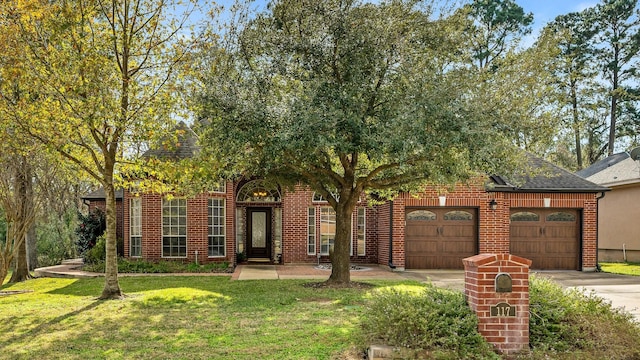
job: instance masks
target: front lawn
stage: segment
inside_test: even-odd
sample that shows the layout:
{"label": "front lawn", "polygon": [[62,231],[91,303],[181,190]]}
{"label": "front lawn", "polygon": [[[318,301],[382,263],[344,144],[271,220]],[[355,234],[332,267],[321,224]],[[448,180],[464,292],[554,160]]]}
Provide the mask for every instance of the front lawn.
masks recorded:
{"label": "front lawn", "polygon": [[626,262],[620,263],[600,263],[601,269],[604,272],[627,275],[640,276],[640,263]]}
{"label": "front lawn", "polygon": [[229,277],[178,277],[136,277],[120,278],[120,284],[129,297],[122,301],[99,301],[94,298],[100,294],[104,279],[37,279],[10,286],[4,286],[2,290],[35,290],[31,293],[0,296],[0,358],[5,359],[273,359],[316,359],[341,358],[358,340],[359,322],[367,289],[315,289],[302,286],[305,281],[230,281]]}
{"label": "front lawn", "polygon": [[[125,300],[101,301],[95,299],[102,289],[104,279],[60,279],[44,278],[0,287],[0,292],[11,293],[0,297],[0,359],[362,359],[364,349],[371,344],[385,344],[403,347],[406,358],[451,359],[492,359],[499,358],[477,334],[475,317],[466,306],[463,294],[415,282],[375,281],[371,285],[345,289],[308,287],[305,280],[232,281],[226,276],[120,277],[121,286],[128,296]],[[563,290],[551,280],[531,278],[531,343],[534,351],[517,359],[640,359],[640,328],[631,318],[595,296],[582,294],[577,290]]]}

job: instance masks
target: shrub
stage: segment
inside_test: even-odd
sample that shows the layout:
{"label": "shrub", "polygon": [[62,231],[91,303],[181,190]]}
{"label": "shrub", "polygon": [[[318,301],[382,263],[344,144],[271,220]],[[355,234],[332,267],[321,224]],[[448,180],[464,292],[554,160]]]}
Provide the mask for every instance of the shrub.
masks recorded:
{"label": "shrub", "polygon": [[362,324],[365,335],[370,341],[383,343],[387,345],[412,349],[419,353],[424,350],[429,353],[429,358],[482,359],[498,359],[491,347],[477,331],[477,318],[467,305],[462,293],[437,288],[429,284],[426,288],[418,287],[388,287],[374,292]]}
{"label": "shrub", "polygon": [[103,235],[106,227],[105,213],[101,210],[96,208],[95,210],[85,215],[81,213],[78,213],[79,224],[75,231],[77,238],[76,244],[78,253],[79,254],[84,257],[85,253],[96,245],[97,240],[99,236]]}
{"label": "shrub", "polygon": [[86,252],[84,258],[84,262],[90,264],[96,264],[105,261],[106,257],[106,241],[104,236],[99,236],[94,246]]}
{"label": "shrub", "polygon": [[640,325],[633,321],[633,317],[622,309],[614,308],[611,303],[597,296],[593,293],[578,289],[564,289],[559,285],[549,279],[532,276],[530,282],[530,343],[533,351],[578,354],[586,354],[580,358],[590,357],[595,359],[599,358],[616,359],[640,359]]}

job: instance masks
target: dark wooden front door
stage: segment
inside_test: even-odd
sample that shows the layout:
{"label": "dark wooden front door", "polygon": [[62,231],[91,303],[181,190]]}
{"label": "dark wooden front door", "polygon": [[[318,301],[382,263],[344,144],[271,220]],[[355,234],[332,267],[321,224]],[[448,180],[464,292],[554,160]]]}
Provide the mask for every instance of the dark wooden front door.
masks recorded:
{"label": "dark wooden front door", "polygon": [[247,247],[247,258],[271,258],[271,208],[247,208],[247,237],[246,241]]}
{"label": "dark wooden front door", "polygon": [[510,253],[532,260],[531,269],[556,270],[579,270],[580,258],[580,218],[578,210],[568,209],[513,209],[511,213],[510,236]]}
{"label": "dark wooden front door", "polygon": [[463,269],[462,259],[477,254],[477,217],[475,209],[440,208],[430,208],[428,209],[407,209],[405,233],[405,255],[406,261],[405,268],[410,269]]}

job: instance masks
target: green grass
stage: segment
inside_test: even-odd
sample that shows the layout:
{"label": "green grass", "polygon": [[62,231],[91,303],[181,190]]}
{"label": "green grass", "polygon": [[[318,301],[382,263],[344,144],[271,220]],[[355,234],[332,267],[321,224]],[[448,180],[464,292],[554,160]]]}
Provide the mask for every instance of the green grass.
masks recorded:
{"label": "green grass", "polygon": [[37,279],[14,285],[5,285],[1,290],[34,290],[26,294],[0,296],[0,359],[293,359],[317,359],[344,358],[347,351],[355,346],[364,349],[359,343],[360,320],[369,290],[357,289],[317,289],[302,286],[306,281],[232,281],[226,276],[166,277],[129,277],[120,279],[120,285],[129,297],[120,301],[96,301],[103,287],[103,279]]}
{"label": "green grass", "polygon": [[622,263],[600,263],[601,268],[603,272],[627,275],[640,276],[640,263],[624,262]]}

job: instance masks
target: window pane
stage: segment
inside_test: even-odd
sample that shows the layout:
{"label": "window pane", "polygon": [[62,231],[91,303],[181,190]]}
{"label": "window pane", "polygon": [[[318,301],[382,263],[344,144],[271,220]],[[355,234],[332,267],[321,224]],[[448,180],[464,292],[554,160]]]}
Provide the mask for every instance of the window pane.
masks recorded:
{"label": "window pane", "polygon": [[517,222],[523,221],[521,222],[528,221],[539,221],[539,215],[535,213],[531,212],[518,212],[511,215],[511,221],[519,221]]}
{"label": "window pane", "polygon": [[443,216],[444,220],[473,220],[473,216],[471,213],[464,211],[449,211]]}
{"label": "window pane", "polygon": [[563,212],[556,212],[554,213],[548,214],[546,217],[546,221],[569,222],[575,222],[576,218],[574,214]]}
{"label": "window pane", "polygon": [[436,214],[430,211],[426,210],[414,210],[407,214],[407,220],[422,221],[432,221],[437,219]]}

